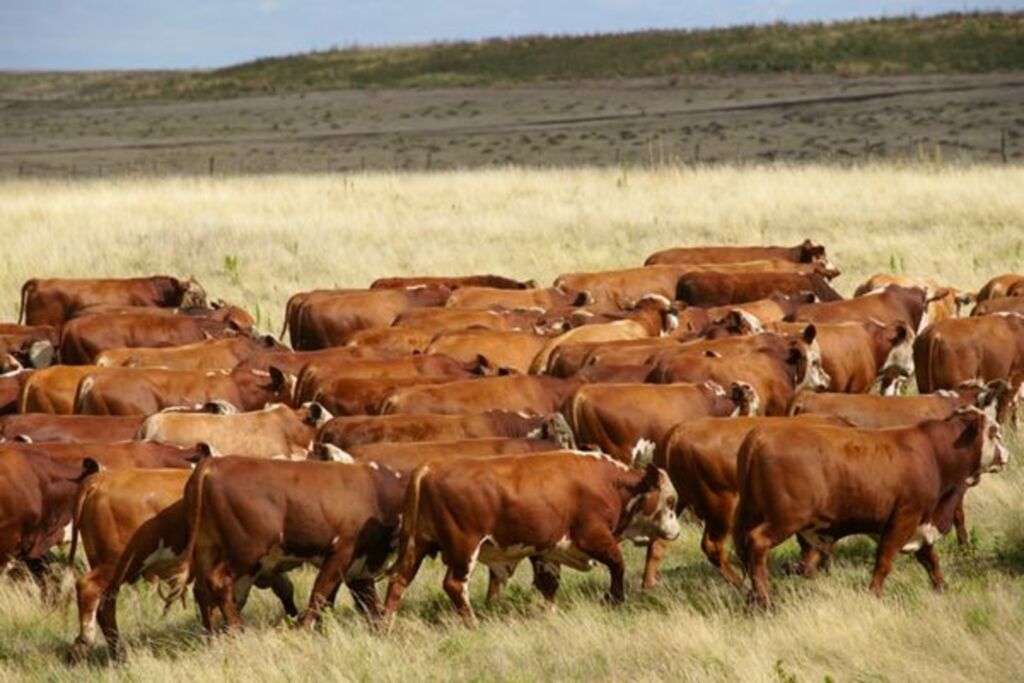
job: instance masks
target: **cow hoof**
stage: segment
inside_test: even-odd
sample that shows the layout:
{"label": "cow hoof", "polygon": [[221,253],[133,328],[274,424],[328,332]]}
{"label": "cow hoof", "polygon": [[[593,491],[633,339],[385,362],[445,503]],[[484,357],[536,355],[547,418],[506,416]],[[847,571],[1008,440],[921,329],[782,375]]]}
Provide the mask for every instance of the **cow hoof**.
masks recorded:
{"label": "cow hoof", "polygon": [[68,663],[74,665],[81,663],[87,658],[91,650],[91,645],[79,639],[77,639],[71,646],[67,655]]}

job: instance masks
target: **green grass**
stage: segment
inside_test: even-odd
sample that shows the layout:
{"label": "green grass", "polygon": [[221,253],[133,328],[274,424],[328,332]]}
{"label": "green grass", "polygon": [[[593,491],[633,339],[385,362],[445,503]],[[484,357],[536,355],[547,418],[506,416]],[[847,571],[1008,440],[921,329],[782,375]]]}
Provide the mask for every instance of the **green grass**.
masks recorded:
{"label": "green grass", "polygon": [[472,86],[541,81],[680,75],[694,73],[812,73],[847,74],[970,73],[1024,69],[1024,13],[947,14],[923,19],[914,16],[829,23],[778,24],[692,31],[666,30],[575,36],[529,36],[470,42],[446,42],[426,45],[343,49],[267,58],[211,71],[56,74],[0,74],[0,97],[7,99],[55,97],[90,100],[117,100],[142,98],[189,99],[370,87]]}

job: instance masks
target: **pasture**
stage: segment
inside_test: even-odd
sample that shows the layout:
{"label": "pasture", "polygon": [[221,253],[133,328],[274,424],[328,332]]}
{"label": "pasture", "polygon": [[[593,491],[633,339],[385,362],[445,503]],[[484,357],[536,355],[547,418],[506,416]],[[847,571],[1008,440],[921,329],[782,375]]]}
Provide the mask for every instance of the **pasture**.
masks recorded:
{"label": "pasture", "polygon": [[[547,283],[558,273],[632,266],[656,249],[678,244],[729,243],[793,244],[808,236],[824,244],[845,274],[835,282],[845,295],[875,271],[927,276],[972,291],[994,274],[1024,269],[1024,170],[1018,167],[878,165],[844,168],[810,165],[633,169],[529,170],[514,168],[472,172],[197,178],[126,178],[78,182],[22,180],[0,184],[0,209],[5,267],[0,273],[0,319],[17,318],[19,285],[30,276],[122,276],[161,272],[196,276],[211,294],[253,310],[263,328],[278,330],[287,294],[316,287],[363,286],[383,275],[500,273]],[[76,626],[72,606],[44,611],[34,588],[5,580],[0,586],[0,680],[67,680],[400,680],[662,679],[771,681],[814,680],[1019,680],[1024,674],[1024,467],[1014,460],[1004,472],[984,479],[966,498],[973,545],[966,551],[947,538],[939,546],[950,588],[936,596],[912,557],[899,560],[880,600],[866,592],[874,544],[861,538],[843,542],[830,572],[810,581],[784,575],[783,565],[798,557],[792,541],[772,555],[776,608],[768,614],[751,614],[743,597],[715,575],[698,549],[698,527],[689,524],[665,557],[661,585],[646,595],[638,590],[641,553],[628,551],[628,602],[619,609],[601,605],[608,575],[599,569],[585,575],[567,571],[557,610],[549,613],[528,586],[530,571],[522,568],[501,602],[483,606],[484,571],[476,571],[471,595],[483,621],[478,631],[464,631],[441,590],[438,564],[430,564],[411,587],[391,635],[377,635],[355,614],[346,595],[318,634],[290,630],[273,599],[256,594],[245,613],[246,633],[207,641],[190,605],[162,617],[154,588],[126,589],[120,619],[128,650],[126,662],[110,665],[101,653],[74,669],[62,661]],[[1009,435],[1013,457],[1022,456],[1022,439]],[[304,600],[312,574],[302,573],[299,598]]]}

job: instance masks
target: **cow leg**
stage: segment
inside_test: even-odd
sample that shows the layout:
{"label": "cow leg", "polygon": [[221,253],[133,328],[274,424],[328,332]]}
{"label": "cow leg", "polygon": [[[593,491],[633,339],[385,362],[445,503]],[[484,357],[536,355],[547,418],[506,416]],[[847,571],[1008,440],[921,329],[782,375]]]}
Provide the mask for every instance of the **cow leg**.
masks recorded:
{"label": "cow leg", "polygon": [[760,525],[747,532],[743,543],[746,569],[751,578],[752,588],[751,598],[756,605],[765,608],[769,607],[771,603],[769,587],[769,576],[767,563],[769,551],[773,545],[771,536],[766,525]]}
{"label": "cow leg", "polygon": [[555,604],[555,598],[560,585],[560,565],[554,562],[550,562],[538,557],[532,557],[531,562],[534,574],[533,585],[541,594],[550,608],[554,608]]}
{"label": "cow leg", "polygon": [[656,539],[648,544],[647,548],[643,578],[642,583],[642,590],[648,590],[653,589],[657,584],[657,574],[662,558],[667,547],[667,542],[662,539]]}
{"label": "cow leg", "polygon": [[624,586],[624,563],[618,542],[607,529],[600,529],[582,537],[576,541],[576,545],[580,550],[607,567],[611,577],[610,589],[605,599],[611,604],[619,604],[623,602],[625,597]]}
{"label": "cow leg", "polygon": [[918,561],[925,569],[928,572],[936,591],[942,592],[944,588],[944,582],[939,563],[938,553],[933,545],[924,545],[916,551],[915,556]]}
{"label": "cow leg", "polygon": [[970,544],[970,536],[967,529],[963,504],[963,497],[961,497],[954,511],[954,523],[958,544],[962,547],[968,547]]}
{"label": "cow leg", "polygon": [[376,582],[371,578],[366,578],[348,581],[348,588],[353,598],[356,609],[362,614],[372,623],[378,619],[381,615],[381,603],[376,588]]}
{"label": "cow leg", "polygon": [[728,528],[708,520],[701,541],[701,547],[709,562],[716,567],[723,578],[730,584],[737,587],[741,586],[742,582],[741,578],[732,567],[728,559],[726,540],[728,536]]}
{"label": "cow leg", "polygon": [[919,522],[913,517],[906,517],[897,521],[880,537],[876,553],[876,560],[870,587],[871,592],[877,597],[881,595],[884,582],[900,549],[911,539]]}
{"label": "cow leg", "polygon": [[473,629],[477,628],[477,620],[472,608],[469,598],[468,591],[472,563],[469,559],[454,558],[449,566],[443,581],[443,587],[467,627]]}
{"label": "cow leg", "polygon": [[121,651],[117,618],[117,602],[119,591],[115,588],[106,590],[100,600],[97,615],[97,621],[109,648],[111,659],[117,659],[122,655]]}
{"label": "cow leg", "polygon": [[72,646],[71,657],[73,661],[78,661],[86,656],[95,643],[97,620],[97,614],[101,599],[110,580],[111,566],[101,566],[92,569],[76,581],[76,591],[80,628],[80,632]]}
{"label": "cow leg", "polygon": [[234,585],[234,580],[226,563],[221,563],[210,571],[207,585],[214,605],[219,609],[228,628],[239,630],[242,626],[238,609],[236,605]]}
{"label": "cow leg", "polygon": [[285,573],[275,573],[271,581],[270,587],[275,596],[279,599],[285,612],[288,617],[294,618],[298,616],[298,610],[294,600],[294,586]]}
{"label": "cow leg", "polygon": [[195,580],[193,587],[193,594],[199,613],[201,622],[207,633],[212,634],[218,629],[220,625],[217,620],[215,608],[212,599],[209,587],[204,579],[200,577]]}
{"label": "cow leg", "polygon": [[401,559],[396,571],[390,576],[385,602],[383,615],[381,620],[385,628],[390,628],[393,617],[399,606],[404,593],[418,572],[426,553],[425,548],[413,542],[414,547],[410,550],[409,557]]}
{"label": "cow leg", "polygon": [[352,548],[347,546],[337,550],[331,555],[326,558],[320,569],[313,586],[308,607],[298,623],[300,627],[307,628],[319,619],[321,609],[344,579],[344,572],[352,561]]}

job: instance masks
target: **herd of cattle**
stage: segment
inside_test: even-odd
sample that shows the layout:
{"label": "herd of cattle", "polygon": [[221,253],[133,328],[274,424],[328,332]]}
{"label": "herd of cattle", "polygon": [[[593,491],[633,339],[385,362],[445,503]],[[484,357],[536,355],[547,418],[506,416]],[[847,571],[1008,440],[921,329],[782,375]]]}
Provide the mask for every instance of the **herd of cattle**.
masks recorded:
{"label": "herd of cattle", "polygon": [[[560,275],[550,288],[497,276],[389,278],[365,288],[296,293],[287,303],[282,340],[259,334],[246,310],[208,299],[198,283],[162,276],[131,279],[32,279],[21,291],[21,321],[0,328],[0,564],[29,573],[51,594],[61,569],[53,551],[69,541],[71,564],[81,544],[89,567],[76,581],[80,632],[71,650],[76,658],[90,652],[99,626],[113,652],[119,647],[116,607],[119,589],[138,580],[160,581],[168,606],[191,586],[205,628],[236,627],[251,587],[271,588],[287,613],[310,625],[346,585],[359,611],[378,624],[389,624],[425,556],[439,556],[447,569],[442,586],[466,624],[475,624],[466,583],[478,561],[490,570],[487,599],[494,599],[523,559],[532,565],[534,587],[553,602],[563,565],[580,570],[603,564],[611,574],[610,602],[624,599],[623,539],[648,546],[642,585],[652,589],[666,545],[681,533],[677,513],[688,509],[704,526],[701,549],[727,582],[743,586],[726,548],[730,537],[757,604],[769,605],[768,551],[794,535],[802,548],[799,571],[808,577],[829,560],[835,541],[850,534],[872,534],[879,540],[871,587],[877,595],[898,551],[913,552],[938,590],[944,585],[934,542],[955,526],[961,543],[969,542],[962,507],[967,489],[1008,461],[999,424],[1014,419],[1024,374],[1024,275],[1003,275],[970,294],[927,280],[877,274],[844,299],[829,284],[838,274],[822,247],[807,241],[794,247],[676,248],[653,254],[642,268]],[[300,617],[287,572],[307,562],[319,567],[308,606]],[[383,602],[375,583],[389,579]],[[902,390],[913,379],[919,394]]]}

